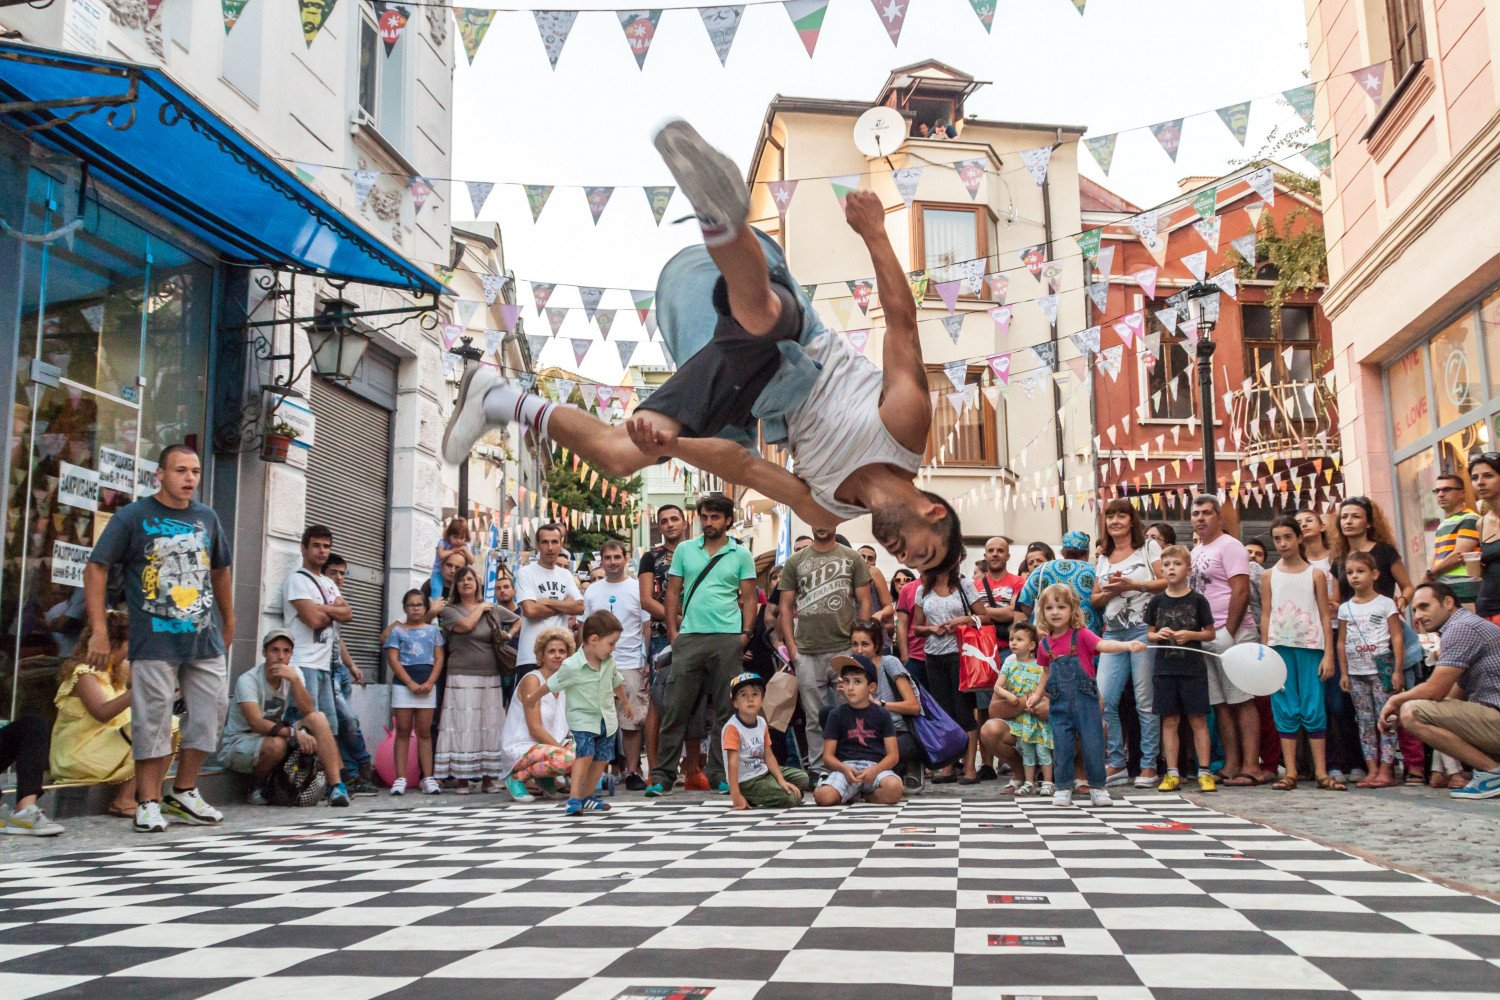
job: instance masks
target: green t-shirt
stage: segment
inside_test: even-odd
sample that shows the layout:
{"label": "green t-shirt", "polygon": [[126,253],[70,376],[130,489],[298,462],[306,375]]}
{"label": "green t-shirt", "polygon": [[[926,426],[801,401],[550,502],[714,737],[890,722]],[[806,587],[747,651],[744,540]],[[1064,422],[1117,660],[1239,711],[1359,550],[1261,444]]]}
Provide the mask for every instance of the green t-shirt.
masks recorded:
{"label": "green t-shirt", "polygon": [[[738,601],[740,581],[756,579],[754,560],[748,549],[729,538],[717,552],[723,556],[697,586],[683,616],[679,632],[686,634],[739,634],[743,629],[741,612]],[[682,601],[687,602],[688,592],[713,557],[704,551],[704,539],[700,537],[681,542],[674,553],[669,575],[682,578]]]}
{"label": "green t-shirt", "polygon": [[618,725],[613,689],[623,682],[612,657],[605,660],[597,670],[588,664],[584,652],[580,649],[567,659],[546,683],[550,691],[564,695],[568,725],[571,730],[598,734],[602,723],[606,735],[613,735]]}
{"label": "green t-shirt", "polygon": [[795,594],[796,622],[795,633],[798,650],[811,654],[821,654],[847,650],[858,610],[856,591],[871,584],[871,576],[866,563],[858,551],[837,543],[829,552],[819,552],[812,545],[791,556],[784,565],[778,586],[782,591]]}

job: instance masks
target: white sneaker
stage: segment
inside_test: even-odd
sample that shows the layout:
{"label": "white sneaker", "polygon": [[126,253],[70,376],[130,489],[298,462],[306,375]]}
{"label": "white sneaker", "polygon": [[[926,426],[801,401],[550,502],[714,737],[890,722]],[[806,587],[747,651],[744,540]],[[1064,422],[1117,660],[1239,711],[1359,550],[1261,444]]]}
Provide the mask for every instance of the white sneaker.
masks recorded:
{"label": "white sneaker", "polygon": [[1107,775],[1105,786],[1110,787],[1121,786],[1125,785],[1131,780],[1127,769],[1123,769]]}
{"label": "white sneaker", "polygon": [[204,800],[196,788],[181,792],[171,791],[164,796],[161,807],[162,813],[174,819],[193,825],[216,825],[223,822],[223,814]]}
{"label": "white sneaker", "polygon": [[1135,788],[1144,789],[1150,789],[1156,787],[1160,780],[1159,776],[1155,775],[1148,777],[1143,772],[1134,779],[1133,784]]}
{"label": "white sneaker", "polygon": [[460,385],[458,397],[446,427],[442,450],[445,461],[456,466],[466,461],[473,446],[488,429],[490,422],[485,412],[485,399],[490,390],[502,383],[502,377],[497,369],[485,364],[478,364],[465,373]]}
{"label": "white sneaker", "polygon": [[436,779],[431,776],[422,778],[420,786],[422,793],[430,795],[437,795],[442,793],[442,788]]}
{"label": "white sneaker", "polygon": [[1024,782],[1016,788],[1015,796],[1031,796],[1036,794],[1036,786],[1031,782]]}
{"label": "white sneaker", "polygon": [[1069,789],[1062,789],[1054,792],[1052,799],[1052,805],[1059,807],[1070,807],[1073,803],[1073,791]]}
{"label": "white sneaker", "polygon": [[1043,797],[1055,794],[1056,790],[1054,783],[1049,781],[1043,781],[1038,787],[1036,794]]}
{"label": "white sneaker", "polygon": [[44,837],[56,836],[64,833],[64,828],[49,818],[37,804],[34,803],[24,809],[18,810],[10,814],[1,825],[5,834],[11,835]]}
{"label": "white sneaker", "polygon": [[393,782],[390,789],[390,796],[401,796],[405,794],[408,783],[406,777],[398,777]]}
{"label": "white sneaker", "polygon": [[1097,808],[1112,807],[1114,803],[1109,793],[1106,789],[1098,788],[1090,790],[1090,805]]}
{"label": "white sneaker", "polygon": [[167,822],[161,813],[160,803],[153,801],[145,801],[138,804],[133,823],[133,831],[141,833],[161,833],[166,831],[168,827]]}
{"label": "white sneaker", "polygon": [[744,179],[735,163],[721,152],[707,143],[691,125],[681,119],[664,123],[652,141],[698,216],[706,245],[711,247],[729,242],[748,219],[749,194]]}

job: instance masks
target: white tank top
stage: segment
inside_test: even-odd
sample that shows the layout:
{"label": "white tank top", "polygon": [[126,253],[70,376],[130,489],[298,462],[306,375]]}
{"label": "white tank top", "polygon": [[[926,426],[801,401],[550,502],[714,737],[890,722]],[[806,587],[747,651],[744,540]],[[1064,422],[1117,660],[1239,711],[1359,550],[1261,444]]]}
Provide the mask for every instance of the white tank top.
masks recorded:
{"label": "white tank top", "polygon": [[[516,700],[505,717],[500,736],[501,761],[499,769],[502,776],[509,776],[517,761],[536,745],[526,720],[524,707]],[[566,700],[564,694],[548,692],[540,699],[539,706],[542,726],[560,744],[567,739],[571,731],[566,718]]]}
{"label": "white tank top", "polygon": [[839,334],[825,332],[803,347],[808,357],[822,365],[822,370],[807,399],[788,414],[788,437],[796,475],[806,482],[816,503],[846,520],[869,513],[863,508],[836,500],[834,495],[850,474],[865,466],[887,464],[915,475],[923,457],[900,444],[883,424],[879,412],[883,375],[876,366],[849,346]]}
{"label": "white tank top", "polygon": [[1269,615],[1267,634],[1270,644],[1297,648],[1320,649],[1325,645],[1314,587],[1314,567],[1295,573],[1283,570],[1279,562],[1272,570],[1271,607],[1262,611]]}

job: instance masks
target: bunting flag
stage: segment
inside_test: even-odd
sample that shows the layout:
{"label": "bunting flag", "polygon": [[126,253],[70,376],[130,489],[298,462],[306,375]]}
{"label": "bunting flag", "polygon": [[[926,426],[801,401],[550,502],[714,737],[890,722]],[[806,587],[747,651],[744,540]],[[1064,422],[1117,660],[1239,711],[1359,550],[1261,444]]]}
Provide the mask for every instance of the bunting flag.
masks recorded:
{"label": "bunting flag", "polygon": [[867,314],[874,288],[873,279],[859,279],[846,282],[849,292],[862,314]]}
{"label": "bunting flag", "polygon": [[846,335],[850,343],[860,354],[864,353],[869,337],[870,331],[866,329],[846,331]]}
{"label": "bunting flag", "polygon": [[1108,311],[1108,300],[1109,284],[1106,280],[1102,282],[1093,282],[1086,284],[1085,289],[1087,294],[1098,313],[1102,314]]}
{"label": "bunting flag", "polygon": [[293,161],[292,170],[298,179],[307,184],[313,184],[324,169],[322,165],[308,163],[300,161]]}
{"label": "bunting flag", "polygon": [[1085,146],[1105,175],[1109,175],[1116,146],[1118,135],[1113,133],[1108,135],[1086,138]]}
{"label": "bunting flag", "polygon": [[414,176],[409,179],[408,190],[412,198],[414,206],[414,212],[419,213],[433,192],[432,185],[426,177]]}
{"label": "bunting flag", "polygon": [[652,308],[655,294],[653,290],[631,290],[630,295],[639,319],[643,324]]}
{"label": "bunting flag", "polygon": [[642,188],[651,210],[656,224],[660,226],[675,190],[675,186],[646,186]]}
{"label": "bunting flag", "polygon": [[1039,276],[1049,291],[1055,293],[1060,291],[1063,274],[1063,265],[1058,262],[1053,261],[1044,263]]}
{"label": "bunting flag", "polygon": [[979,19],[987,34],[991,32],[995,13],[995,0],[969,0],[976,15]]}
{"label": "bunting flag", "polygon": [[1113,346],[1100,352],[1098,356],[1098,364],[1110,378],[1112,382],[1117,381],[1120,371],[1124,348],[1120,346]]}
{"label": "bunting flag", "polygon": [[379,172],[375,171],[355,169],[352,174],[357,206],[363,209],[380,176]]}
{"label": "bunting flag", "polygon": [[1159,268],[1154,266],[1145,268],[1131,274],[1130,276],[1141,288],[1149,298],[1155,298]]}
{"label": "bunting flag", "polygon": [[446,287],[450,286],[456,271],[455,267],[437,266],[434,268],[436,278],[442,285]]}
{"label": "bunting flag", "polygon": [[225,34],[228,35],[232,30],[249,1],[250,0],[221,0],[221,8]]}
{"label": "bunting flag", "polygon": [[1008,385],[1011,367],[1011,356],[1007,353],[1003,353],[990,356],[985,360],[996,378],[1002,385]]}
{"label": "bunting flag", "polygon": [[1045,247],[1038,245],[1025,248],[1020,251],[1021,261],[1032,275],[1040,280],[1041,270],[1046,262]]}
{"label": "bunting flag", "polygon": [[784,226],[789,205],[798,184],[798,180],[768,181],[766,186],[772,198],[781,221]]}
{"label": "bunting flag", "polygon": [[1208,279],[1208,283],[1216,286],[1223,292],[1233,298],[1237,299],[1237,276],[1234,268],[1230,268]]}
{"label": "bunting flag", "polygon": [[784,7],[809,56],[813,56],[823,24],[829,0],[784,0]]}
{"label": "bunting flag", "polygon": [[955,345],[959,343],[961,335],[964,318],[963,314],[953,314],[940,317],[941,323]]}
{"label": "bunting flag", "polygon": [[1275,197],[1275,189],[1274,168],[1266,167],[1255,170],[1247,175],[1246,179],[1259,197],[1270,205],[1274,205]]}
{"label": "bunting flag", "polygon": [[862,173],[830,177],[829,182],[841,209],[845,209],[847,196],[853,191],[857,189],[863,177]]}
{"label": "bunting flag", "polygon": [[470,196],[473,213],[476,219],[481,215],[484,206],[495,185],[492,181],[466,181],[465,183]]}
{"label": "bunting flag", "polygon": [[614,187],[586,187],[582,188],[594,223],[597,224],[613,193]]}
{"label": "bunting flag", "polygon": [[1055,293],[1036,298],[1036,303],[1050,326],[1055,326],[1057,321],[1059,304],[1059,295]]}
{"label": "bunting flag", "polygon": [[525,184],[524,188],[526,197],[535,223],[539,221],[539,217],[553,190],[553,185],[541,185]]}
{"label": "bunting flag", "polygon": [[929,277],[926,268],[918,271],[908,272],[908,282],[915,302],[921,303],[926,295]]}
{"label": "bunting flag", "polygon": [[300,15],[305,42],[309,49],[331,14],[338,0],[299,0]]}
{"label": "bunting flag", "polygon": [[539,313],[545,308],[546,304],[555,288],[555,283],[531,281],[530,283],[533,293],[536,309]]}
{"label": "bunting flag", "polygon": [[1331,137],[1309,147],[1302,151],[1305,158],[1322,173],[1327,173],[1331,165]]}
{"label": "bunting flag", "polygon": [[1003,339],[1007,337],[1013,314],[1011,307],[1002,305],[988,310],[988,314],[994,322],[997,337]]}
{"label": "bunting flag", "polygon": [[1150,126],[1150,130],[1171,160],[1175,163],[1181,140],[1181,130],[1184,119],[1180,118],[1163,122]]}
{"label": "bunting flag", "polygon": [[1040,384],[1040,380],[1035,376],[1028,375],[1019,380],[1018,384],[1028,400],[1034,398],[1036,390]]}
{"label": "bunting flag", "polygon": [[507,276],[487,273],[480,275],[487,305],[492,305],[503,290],[508,280]]}
{"label": "bunting flag", "polygon": [[1002,304],[1006,302],[1008,294],[1009,284],[1009,277],[1002,273],[987,274],[985,279],[988,287],[991,299]]}
{"label": "bunting flag", "polygon": [[1097,259],[1102,242],[1102,228],[1096,228],[1087,231],[1076,237],[1075,240],[1088,263],[1094,263]]}
{"label": "bunting flag", "polygon": [[550,327],[554,336],[558,334],[568,314],[568,310],[564,308],[553,308],[549,307],[544,311]]}
{"label": "bunting flag", "polygon": [[501,321],[504,332],[511,333],[515,332],[520,313],[520,305],[503,302],[500,307]]}
{"label": "bunting flag", "polygon": [[622,10],[616,11],[622,30],[639,69],[643,69],[656,29],[662,14],[662,9],[649,9],[647,10]]}
{"label": "bunting flag", "polygon": [[1248,263],[1254,264],[1257,258],[1257,234],[1252,232],[1231,241],[1230,245],[1241,258]]}
{"label": "bunting flag", "polygon": [[400,39],[411,17],[410,8],[404,4],[376,1],[373,5],[378,33],[384,46],[386,56],[389,58]]}
{"label": "bunting flag", "polygon": [[578,291],[587,320],[592,321],[602,299],[605,289],[601,287],[579,287]]}
{"label": "bunting flag", "polygon": [[1381,103],[1384,95],[1385,73],[1385,62],[1380,62],[1355,71],[1350,74],[1356,83],[1378,107]]}
{"label": "bunting flag", "polygon": [[953,165],[969,194],[972,200],[976,200],[979,189],[984,177],[984,166],[985,160],[981,158],[974,158],[955,162]]}
{"label": "bunting flag", "polygon": [[555,70],[563,48],[578,16],[578,10],[534,10],[533,14],[551,67]]}
{"label": "bunting flag", "polygon": [[1071,0],[1081,17],[1084,13],[1087,0]]}
{"label": "bunting flag", "polygon": [[527,335],[526,340],[530,357],[534,363],[539,359],[546,345],[549,341],[549,338],[539,335]]}
{"label": "bunting flag", "polygon": [[1223,123],[1240,145],[1245,146],[1248,129],[1249,116],[1252,102],[1246,101],[1230,105],[1217,109],[1217,113]]}
{"label": "bunting flag", "polygon": [[699,8],[699,13],[714,51],[720,60],[721,66],[725,66],[745,9],[743,4],[723,6]]}
{"label": "bunting flag", "polygon": [[957,279],[935,283],[935,289],[951,316],[955,312],[956,304],[960,291],[961,281]]}
{"label": "bunting flag", "polygon": [[1144,241],[1148,235],[1155,237],[1159,227],[1160,211],[1156,209],[1150,209],[1131,217],[1128,222],[1132,229]]}
{"label": "bunting flag", "polygon": [[943,364],[944,373],[956,390],[962,391],[967,382],[968,364],[966,360],[957,360]]}
{"label": "bunting flag", "polygon": [[873,6],[894,47],[898,45],[900,36],[911,0],[872,0]]}
{"label": "bunting flag", "polygon": [[959,262],[959,268],[963,275],[963,289],[966,294],[977,295],[982,293],[984,285],[986,258],[977,258]]}
{"label": "bunting flag", "polygon": [[1208,251],[1199,251],[1182,258],[1181,262],[1200,283],[1205,280]]}
{"label": "bunting flag", "polygon": [[1052,153],[1052,148],[1047,146],[1021,150],[1019,154],[1025,168],[1038,188],[1044,186]]}
{"label": "bunting flag", "polygon": [[1075,334],[1070,338],[1078,352],[1085,357],[1092,353],[1098,353],[1100,349],[1101,326],[1094,326]]}
{"label": "bunting flag", "polygon": [[1217,252],[1219,248],[1221,235],[1221,221],[1217,216],[1211,219],[1195,221],[1193,225],[1195,229],[1211,250]]}
{"label": "bunting flag", "polygon": [[575,365],[581,366],[586,356],[593,341],[586,339],[579,339],[575,338],[570,340],[570,344],[572,348],[575,359]]}
{"label": "bunting flag", "polygon": [[453,10],[458,27],[458,32],[464,48],[469,64],[472,65],[481,44],[495,17],[496,10],[473,7],[460,7],[454,6]]}
{"label": "bunting flag", "polygon": [[629,368],[634,355],[641,342],[637,340],[633,341],[622,340],[616,342],[616,346],[622,368]]}
{"label": "bunting flag", "polygon": [[594,319],[601,334],[601,339],[607,340],[618,310],[601,308],[597,310]]}
{"label": "bunting flag", "polygon": [[892,173],[892,180],[906,207],[910,210],[924,169],[919,166],[896,169]]}
{"label": "bunting flag", "polygon": [[1310,84],[1283,92],[1283,96],[1307,127],[1314,127],[1315,101],[1315,87]]}
{"label": "bunting flag", "polygon": [[1194,194],[1192,201],[1192,206],[1202,220],[1214,219],[1218,212],[1217,202],[1218,198],[1218,187],[1214,186]]}
{"label": "bunting flag", "polygon": [[[1170,331],[1176,329],[1179,311],[1176,306],[1169,306],[1158,311],[1154,314],[1163,327]],[[1159,352],[1160,334],[1153,334],[1148,337],[1148,347],[1153,354]]]}
{"label": "bunting flag", "polygon": [[1042,342],[1030,348],[1042,367],[1050,369],[1055,366],[1057,358],[1056,345],[1051,342]]}
{"label": "bunting flag", "polygon": [[646,314],[643,323],[648,339],[656,335],[657,329],[657,324],[654,309]]}
{"label": "bunting flag", "polygon": [[1100,248],[1095,264],[1095,268],[1103,277],[1108,278],[1111,274],[1117,246],[1110,244]]}

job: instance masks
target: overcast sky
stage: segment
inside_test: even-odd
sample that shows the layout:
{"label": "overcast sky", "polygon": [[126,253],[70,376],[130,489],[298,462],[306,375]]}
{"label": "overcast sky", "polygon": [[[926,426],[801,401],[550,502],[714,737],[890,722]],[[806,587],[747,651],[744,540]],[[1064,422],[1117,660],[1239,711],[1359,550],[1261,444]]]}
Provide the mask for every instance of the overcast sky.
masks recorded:
{"label": "overcast sky", "polygon": [[[483,219],[501,223],[508,265],[519,278],[618,288],[650,288],[670,254],[699,238],[695,224],[670,224],[690,209],[678,195],[659,229],[638,186],[673,182],[649,141],[654,125],[666,117],[685,117],[746,168],[768,103],[776,94],[873,101],[892,68],[934,58],[991,83],[968,101],[966,111],[984,118],[1083,125],[1093,136],[1186,116],[1181,151],[1174,165],[1146,129],[1122,135],[1107,180],[1079,144],[1084,172],[1145,208],[1173,196],[1182,176],[1222,174],[1243,152],[1213,112],[1219,106],[1281,92],[1304,82],[1308,58],[1303,0],[1090,0],[1082,18],[1069,0],[999,0],[992,33],[986,35],[967,0],[912,0],[899,47],[893,47],[868,0],[831,0],[815,57],[809,59],[781,3],[747,7],[726,67],[720,66],[695,8],[665,11],[643,70],[638,69],[613,11],[580,13],[555,71],[550,67],[530,12],[499,13],[471,68],[460,55],[455,88],[455,175],[498,182],[620,186],[595,227],[580,189],[559,186],[535,225],[520,186],[497,185],[485,208]],[[613,346],[593,347],[582,367],[575,366],[567,337],[600,337],[581,312],[574,312],[538,363],[574,368],[590,379],[616,384],[623,370]],[[1252,108],[1248,148],[1254,151],[1271,129],[1295,119],[1284,102],[1267,97]],[[626,292],[607,292],[602,305],[622,309],[609,341],[643,338]],[[523,279],[517,290],[530,334],[551,332],[530,315],[531,291]],[[453,218],[460,223],[472,215],[465,190],[453,191]],[[637,351],[636,363],[661,363],[660,347],[651,343]],[[576,291],[559,288],[551,305],[579,306]]]}

